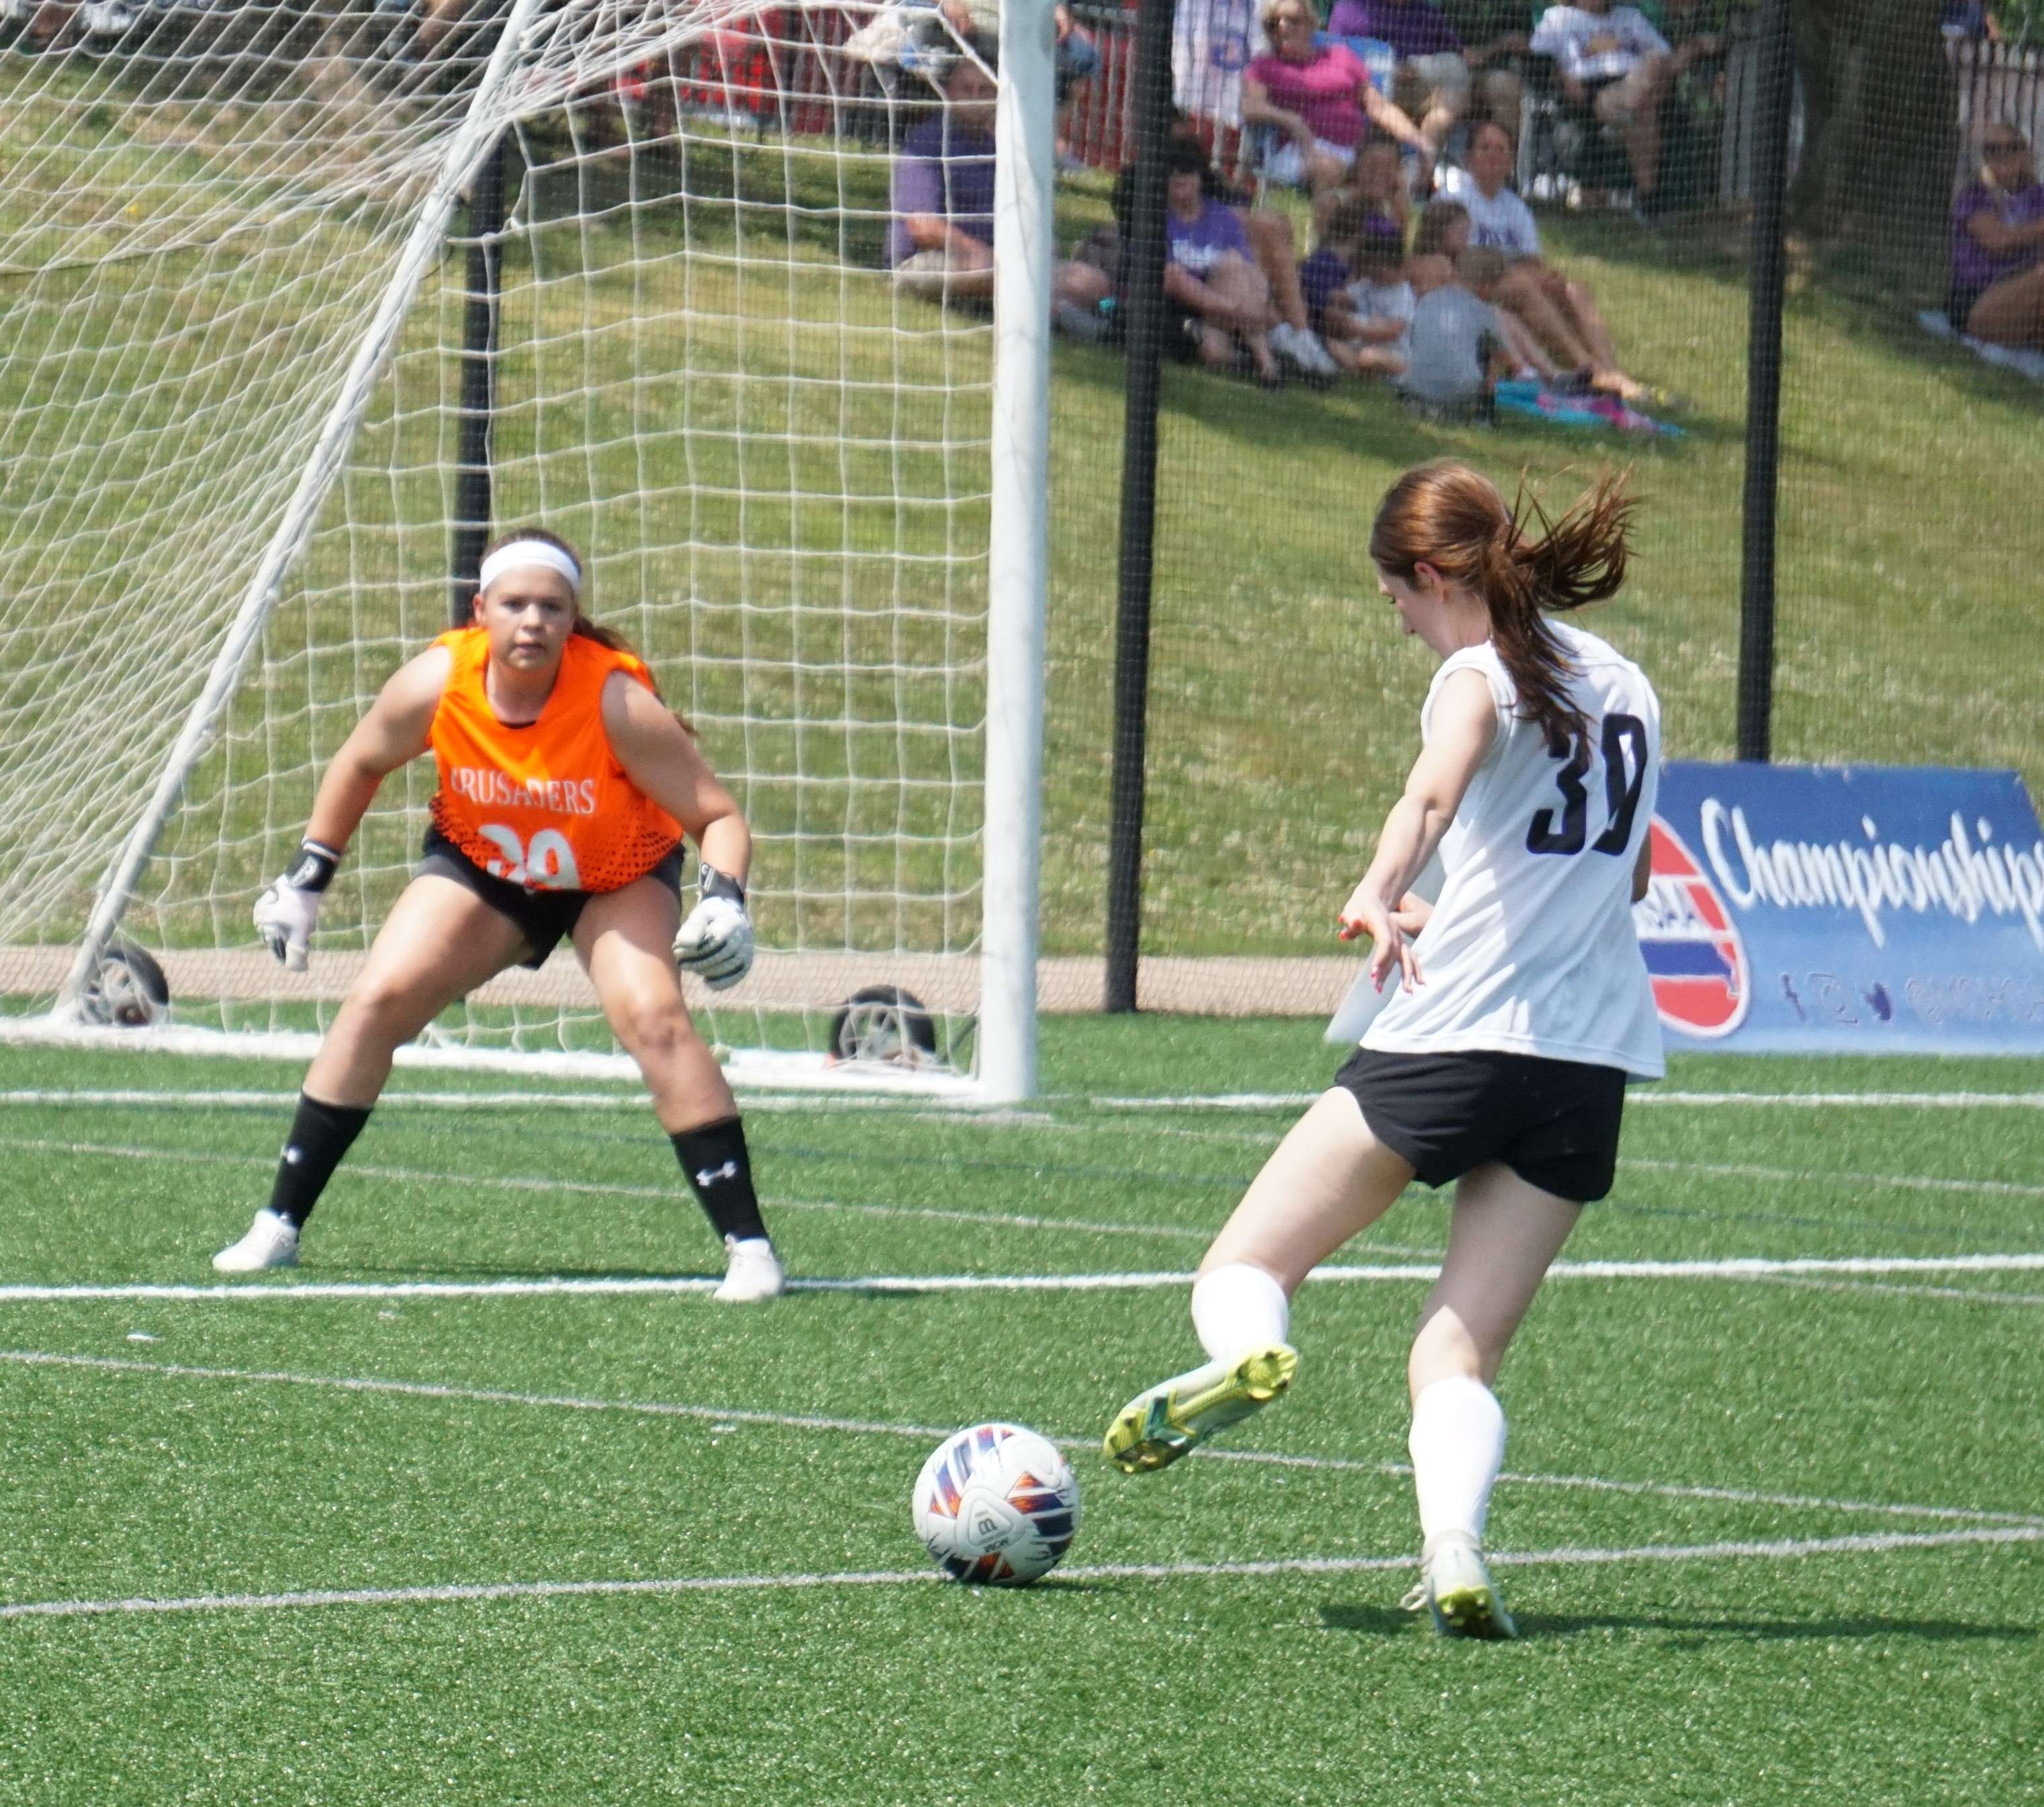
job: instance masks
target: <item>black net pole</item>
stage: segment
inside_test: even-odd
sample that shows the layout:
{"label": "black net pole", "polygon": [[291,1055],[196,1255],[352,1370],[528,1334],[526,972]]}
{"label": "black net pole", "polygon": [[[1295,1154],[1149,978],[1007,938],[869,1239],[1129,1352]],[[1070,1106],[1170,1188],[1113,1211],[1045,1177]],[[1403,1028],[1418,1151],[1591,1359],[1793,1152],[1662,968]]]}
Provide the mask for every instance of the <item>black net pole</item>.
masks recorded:
{"label": "black net pole", "polygon": [[1134,163],[1124,272],[1126,305],[1126,404],[1120,515],[1111,814],[1108,869],[1105,1008],[1111,1013],[1135,1010],[1141,924],[1141,873],[1146,769],[1147,713],[1163,304],[1165,169],[1162,152],[1171,106],[1174,0],[1142,0],[1138,16],[1132,102]]}
{"label": "black net pole", "polygon": [[1785,262],[1784,222],[1793,78],[1791,0],[1765,0],[1759,17],[1760,97],[1754,154],[1740,641],[1738,682],[1737,750],[1741,760],[1765,762],[1770,758],[1776,606],[1776,548]]}
{"label": "black net pole", "polygon": [[501,136],[484,159],[474,179],[468,206],[469,248],[463,350],[455,492],[450,558],[450,620],[455,627],[468,624],[483,548],[490,536],[493,510],[491,449],[501,256],[500,238],[503,222],[506,140]]}

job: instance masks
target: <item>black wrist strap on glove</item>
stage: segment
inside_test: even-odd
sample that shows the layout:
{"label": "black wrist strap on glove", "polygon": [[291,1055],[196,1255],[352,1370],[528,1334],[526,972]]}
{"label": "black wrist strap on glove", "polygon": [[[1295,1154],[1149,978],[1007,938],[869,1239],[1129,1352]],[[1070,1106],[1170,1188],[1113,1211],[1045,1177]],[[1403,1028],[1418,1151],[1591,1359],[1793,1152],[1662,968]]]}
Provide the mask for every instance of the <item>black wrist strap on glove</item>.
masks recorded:
{"label": "black wrist strap on glove", "polygon": [[734,902],[743,910],[745,905],[745,890],[739,881],[707,863],[699,862],[698,880],[701,898],[721,898]]}
{"label": "black wrist strap on glove", "polygon": [[317,894],[323,893],[329,886],[342,857],[340,852],[320,843],[308,839],[302,843],[296,856],[284,876],[284,882],[290,887]]}

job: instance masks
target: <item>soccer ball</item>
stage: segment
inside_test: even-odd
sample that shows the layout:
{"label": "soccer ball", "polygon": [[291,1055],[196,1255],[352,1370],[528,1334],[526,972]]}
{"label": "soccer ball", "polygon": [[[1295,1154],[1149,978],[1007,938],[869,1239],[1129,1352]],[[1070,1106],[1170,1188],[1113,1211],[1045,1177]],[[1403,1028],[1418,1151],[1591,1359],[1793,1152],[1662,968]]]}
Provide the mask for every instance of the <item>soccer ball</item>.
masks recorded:
{"label": "soccer ball", "polygon": [[911,1505],[915,1529],[939,1566],[951,1579],[971,1584],[1020,1586],[1036,1580],[1056,1564],[1074,1540],[1081,1505],[1076,1476],[1062,1454],[1048,1440],[1024,1426],[990,1422],[961,1430],[942,1443],[928,1459],[915,1484]]}

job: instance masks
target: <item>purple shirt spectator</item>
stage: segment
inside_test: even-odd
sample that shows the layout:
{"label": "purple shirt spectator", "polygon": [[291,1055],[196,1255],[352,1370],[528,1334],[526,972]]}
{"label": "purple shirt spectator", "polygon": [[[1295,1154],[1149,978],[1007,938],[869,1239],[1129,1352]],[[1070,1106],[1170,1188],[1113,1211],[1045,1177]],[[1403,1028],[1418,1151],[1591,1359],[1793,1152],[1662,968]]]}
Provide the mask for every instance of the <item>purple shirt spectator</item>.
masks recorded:
{"label": "purple shirt spectator", "polygon": [[1222,257],[1231,252],[1253,263],[1254,259],[1246,229],[1238,214],[1220,202],[1203,196],[1200,215],[1190,222],[1167,210],[1165,218],[1169,261],[1203,279]]}
{"label": "purple shirt spectator", "polygon": [[1369,78],[1364,64],[1345,44],[1334,44],[1326,46],[1309,61],[1298,63],[1274,54],[1256,57],[1248,64],[1245,75],[1263,87],[1274,106],[1299,115],[1317,140],[1345,149],[1358,145],[1366,133],[1368,121],[1357,95]]}
{"label": "purple shirt spectator", "polygon": [[[2034,183],[2012,192],[1998,192],[1977,180],[1962,190],[1954,205],[1951,283],[1955,295],[1965,295],[1968,306],[1995,282],[2031,268],[2039,262],[2040,252],[2035,247],[1996,253],[1984,247],[1969,229],[1970,221],[1982,213],[1996,213],[2005,225],[2020,225],[2044,219],[2044,183]],[[1955,318],[1952,324],[1962,329],[1965,321]]]}
{"label": "purple shirt spectator", "polygon": [[1326,307],[1333,297],[1354,279],[1354,273],[1348,263],[1331,246],[1323,245],[1298,264],[1298,275],[1302,298],[1308,309],[1313,331],[1323,332]]}
{"label": "purple shirt spectator", "polygon": [[1389,44],[1400,60],[1447,52],[1460,52],[1465,46],[1453,27],[1429,0],[1336,0],[1328,21],[1328,31],[1337,36],[1374,39]]}
{"label": "purple shirt spectator", "polygon": [[890,268],[905,262],[916,249],[909,237],[905,221],[912,214],[929,214],[944,218],[953,228],[992,246],[995,184],[995,144],[992,136],[959,124],[941,113],[916,125],[904,136],[893,168],[891,205],[893,217],[888,233],[886,258]]}

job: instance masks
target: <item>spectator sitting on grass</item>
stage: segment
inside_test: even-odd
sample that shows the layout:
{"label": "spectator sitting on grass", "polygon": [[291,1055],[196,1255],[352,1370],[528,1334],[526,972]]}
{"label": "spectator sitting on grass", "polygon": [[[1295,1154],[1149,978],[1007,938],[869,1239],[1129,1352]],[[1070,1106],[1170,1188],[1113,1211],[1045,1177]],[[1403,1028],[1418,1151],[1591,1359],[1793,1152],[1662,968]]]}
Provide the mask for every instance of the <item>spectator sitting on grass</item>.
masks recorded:
{"label": "spectator sitting on grass", "polygon": [[[1339,367],[1320,340],[1303,294],[1291,221],[1281,212],[1251,206],[1250,195],[1222,180],[1208,160],[1195,122],[1175,110],[1167,136],[1166,168],[1192,167],[1187,152],[1197,158],[1203,196],[1233,211],[1243,225],[1254,263],[1268,284],[1274,318],[1269,336],[1273,350],[1311,381],[1324,381],[1339,375]],[[1083,256],[1110,270],[1119,285],[1135,171],[1128,164],[1116,183],[1112,206],[1116,224],[1092,234]]]}
{"label": "spectator sitting on grass", "polygon": [[1566,369],[1589,368],[1596,386],[1634,403],[1652,399],[1651,393],[1622,370],[1608,328],[1590,290],[1543,261],[1539,228],[1523,200],[1505,185],[1515,163],[1514,146],[1500,127],[1489,123],[1478,127],[1471,139],[1466,167],[1449,171],[1444,191],[1468,212],[1471,243],[1500,250],[1508,262],[1497,296]]}
{"label": "spectator sitting on grass", "polygon": [[1636,207],[1645,215],[1654,210],[1662,148],[1661,106],[1673,71],[1671,47],[1635,6],[1613,6],[1612,0],[1581,0],[1581,4],[1549,6],[1532,36],[1532,51],[1555,59],[1562,91],[1568,100],[1616,133],[1624,148],[1633,175]]}
{"label": "spectator sitting on grass", "polygon": [[[954,60],[941,82],[942,108],[905,134],[893,166],[887,256],[898,291],[926,300],[985,304],[994,293],[993,224],[996,149],[993,133],[997,89],[991,73],[993,46],[975,39]],[[1053,306],[1062,325],[1097,321],[1098,306],[1111,290],[1101,271],[1085,264],[1059,261],[1052,270]]]}
{"label": "spectator sitting on grass", "polygon": [[[1372,39],[1390,45],[1397,60],[1393,94],[1405,113],[1419,121],[1420,131],[1438,158],[1455,125],[1470,112],[1477,83],[1473,65],[1461,37],[1434,0],[1336,0],[1327,21],[1330,32],[1339,37]],[[1481,77],[1481,108],[1493,117],[1501,112],[1516,121],[1521,102],[1520,79],[1507,69],[1492,68]]]}
{"label": "spectator sitting on grass", "polygon": [[1274,126],[1285,138],[1267,160],[1266,175],[1280,185],[1304,187],[1315,194],[1340,181],[1372,127],[1431,159],[1431,146],[1406,114],[1377,90],[1362,60],[1346,44],[1316,43],[1319,18],[1307,0],[1268,0],[1261,17],[1273,49],[1249,62],[1244,73],[1241,115],[1245,126]]}
{"label": "spectator sitting on grass", "polygon": [[2039,183],[2027,139],[2011,125],[1992,123],[1981,135],[1982,163],[1978,178],[1963,189],[1955,201],[1948,317],[1954,329],[1988,343],[2012,348],[2044,348],[2044,183]]}
{"label": "spectator sitting on grass", "polygon": [[1468,209],[1459,201],[1439,197],[1428,203],[1421,213],[1405,272],[1416,297],[1421,298],[1453,280],[1454,259],[1471,244],[1472,221]]}
{"label": "spectator sitting on grass", "polygon": [[1314,198],[1313,210],[1316,228],[1324,235],[1335,209],[1345,199],[1359,198],[1365,203],[1370,217],[1396,233],[1402,245],[1409,239],[1412,211],[1403,167],[1397,147],[1387,140],[1374,140],[1362,146],[1343,181]]}
{"label": "spectator sitting on grass", "polygon": [[1469,263],[1466,282],[1459,262],[1447,281],[1418,298],[1410,330],[1408,361],[1399,386],[1408,398],[1432,413],[1456,419],[1489,414],[1496,380],[1512,374],[1512,363],[1504,341],[1498,313],[1478,289],[1486,275],[1494,282],[1502,272],[1502,256],[1487,248],[1461,254]]}
{"label": "spectator sitting on grass", "polygon": [[1496,379],[1511,375],[1563,388],[1578,386],[1573,378],[1558,370],[1516,317],[1493,303],[1507,267],[1503,254],[1492,247],[1470,246],[1454,258],[1452,280],[1421,298],[1415,306],[1407,371],[1400,386],[1430,408],[1454,413],[1473,409],[1487,413]]}
{"label": "spectator sitting on grass", "polygon": [[1268,337],[1271,316],[1269,284],[1256,266],[1245,227],[1233,210],[1204,194],[1201,177],[1204,160],[1195,146],[1174,145],[1167,158],[1164,292],[1167,300],[1193,317],[1198,328],[1197,356],[1211,367],[1233,370],[1245,356],[1263,386],[1276,389],[1284,380]]}
{"label": "spectator sitting on grass", "polygon": [[1408,336],[1414,304],[1410,286],[1403,281],[1404,244],[1358,198],[1350,198],[1335,209],[1320,248],[1301,268],[1302,284],[1316,303],[1318,323],[1330,352],[1342,369],[1359,375],[1399,376],[1406,369]]}
{"label": "spectator sitting on grass", "polygon": [[1354,318],[1371,330],[1365,334],[1367,340],[1396,356],[1402,367],[1411,358],[1410,331],[1418,300],[1405,274],[1406,257],[1402,245],[1373,229],[1366,232],[1356,263],[1356,279],[1346,292],[1347,305]]}

